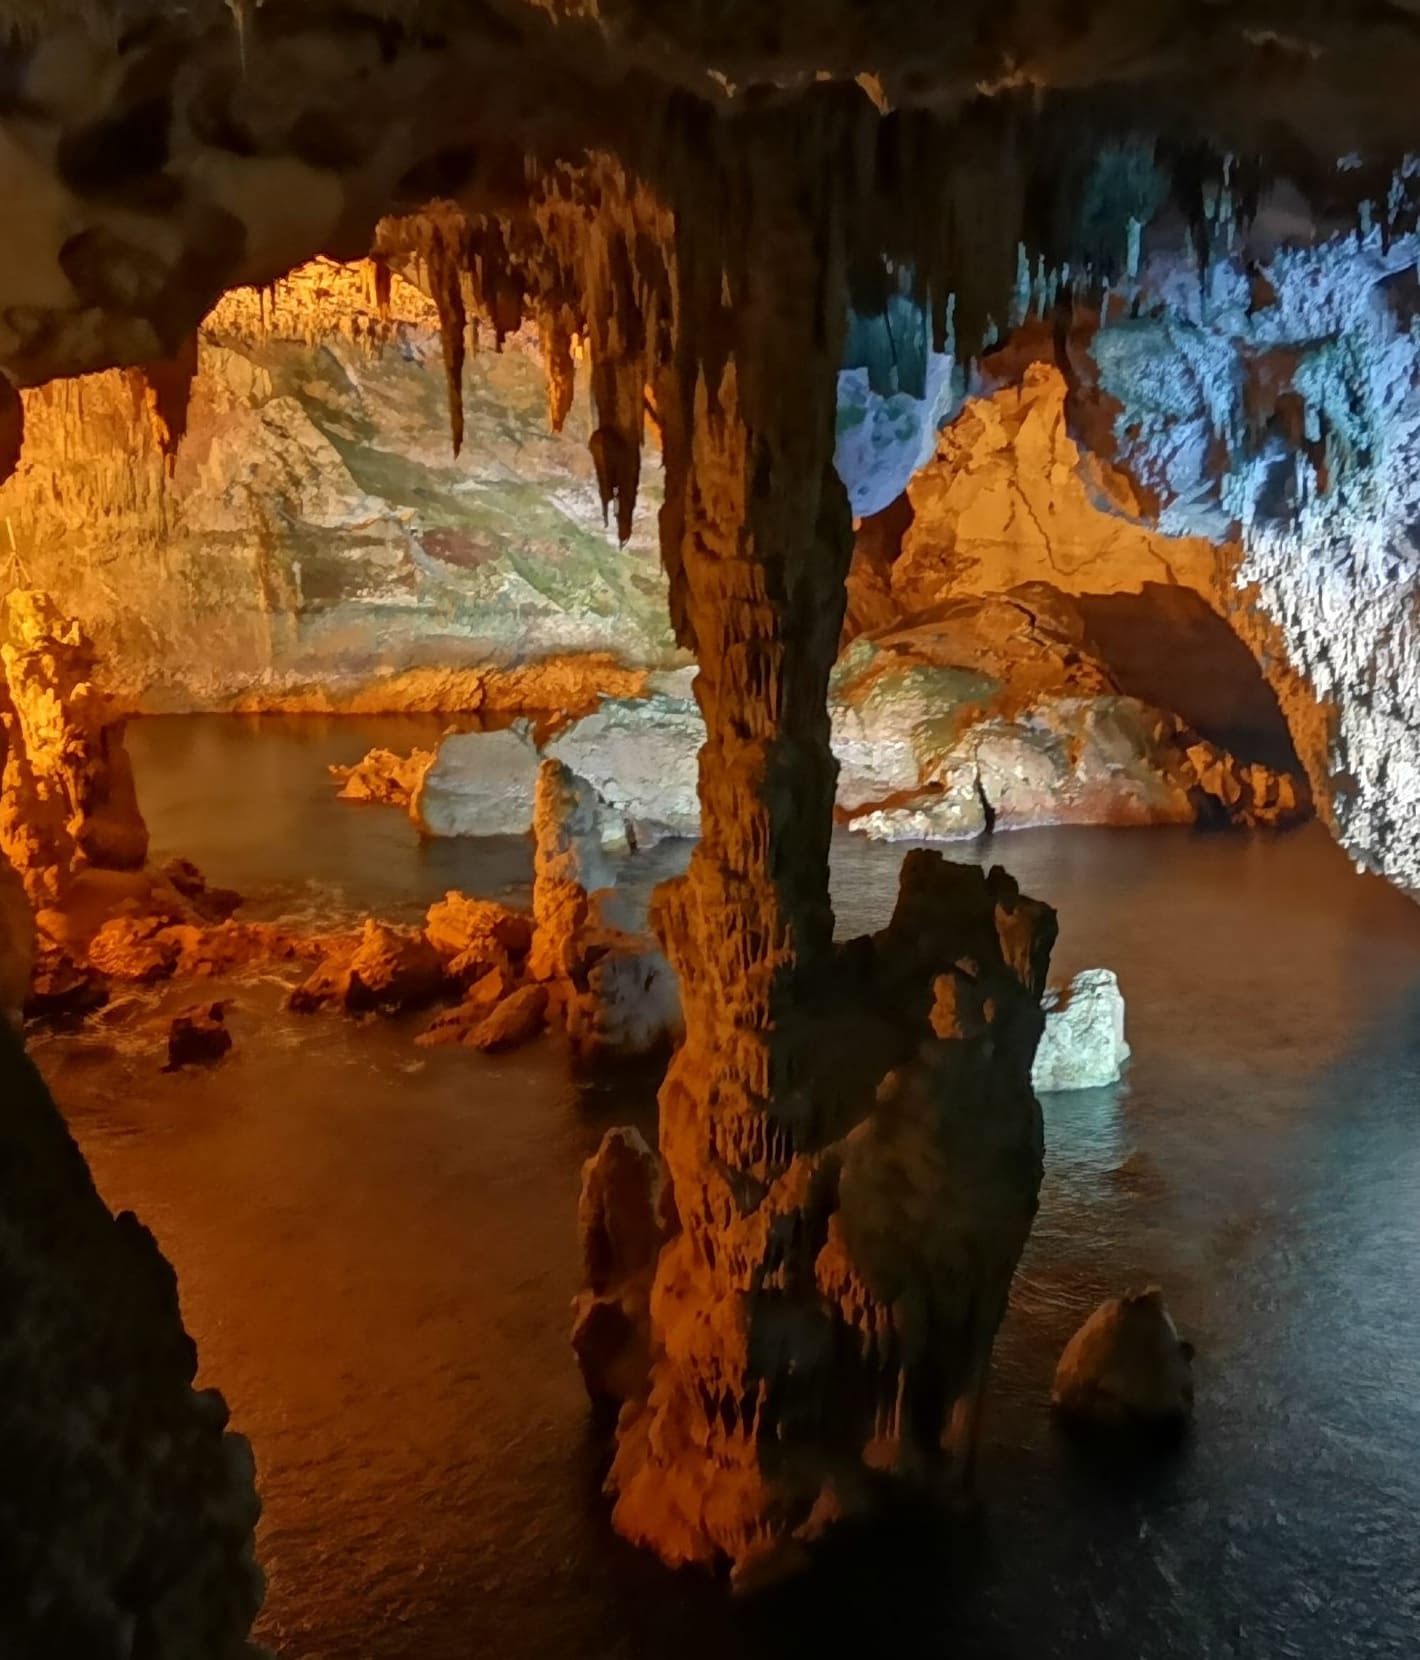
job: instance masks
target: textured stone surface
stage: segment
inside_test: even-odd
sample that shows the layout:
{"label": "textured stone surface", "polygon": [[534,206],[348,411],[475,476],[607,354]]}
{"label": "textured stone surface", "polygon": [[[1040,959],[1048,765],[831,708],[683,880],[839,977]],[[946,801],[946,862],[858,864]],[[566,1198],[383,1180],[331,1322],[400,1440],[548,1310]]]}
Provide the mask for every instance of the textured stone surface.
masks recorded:
{"label": "textured stone surface", "polygon": [[398,755],[388,749],[377,747],[352,766],[331,765],[329,771],[340,787],[338,793],[340,799],[409,808],[435,758],[436,751],[416,749],[407,756]]}
{"label": "textured stone surface", "polygon": [[[101,648],[113,691],[130,707],[177,709],[234,705],[476,709],[499,701],[498,674],[569,654],[606,653],[626,665],[659,664],[673,656],[653,536],[641,525],[625,550],[604,529],[586,440],[591,428],[584,396],[577,400],[561,436],[547,431],[545,376],[530,336],[472,357],[467,368],[465,448],[457,459],[449,451],[437,315],[424,294],[396,278],[388,323],[378,318],[368,267],[317,264],[291,276],[260,305],[253,294],[229,295],[203,324],[185,436],[170,469],[119,372],[25,394],[28,442],[23,468],[0,492],[18,567],[34,585],[52,582]],[[526,705],[558,708],[566,693],[527,683]]]}
{"label": "textured stone surface", "polygon": [[211,1065],[231,1051],[233,1040],[225,1022],[225,1005],[218,1000],[185,1010],[174,1017],[170,1026],[167,1042],[167,1070],[172,1071],[194,1065]]}
{"label": "textured stone surface", "polygon": [[520,722],[501,730],[448,735],[441,741],[433,764],[425,771],[411,803],[410,814],[423,832],[436,836],[478,836],[523,834],[529,829],[539,758],[528,723]]}
{"label": "textured stone surface", "polygon": [[606,1132],[596,1153],[583,1165],[577,1224],[586,1283],[573,1302],[572,1344],[592,1405],[610,1414],[645,1392],[650,1365],[650,1291],[660,1250],[673,1230],[665,1216],[666,1195],[659,1158],[635,1128],[614,1128]]}
{"label": "textured stone surface", "polygon": [[0,1021],[0,1063],[5,1109],[0,1122],[0,1287],[7,1316],[0,1331],[0,1451],[7,1497],[0,1507],[0,1558],[20,1591],[0,1602],[0,1652],[20,1658],[146,1654],[154,1660],[256,1660],[245,1639],[260,1601],[263,1582],[252,1555],[258,1509],[252,1455],[245,1439],[225,1432],[227,1409],[216,1391],[192,1389],[197,1354],[181,1323],[175,1277],[147,1230],[128,1212],[115,1218],[103,1204],[56,1109],[9,1029]]}
{"label": "textured stone surface", "polygon": [[87,866],[117,870],[140,869],[146,858],[149,837],[137,804],[131,769],[109,702],[94,682],[95,652],[83,630],[47,593],[18,588],[5,596],[0,651],[5,687],[0,692],[0,722],[6,733],[3,777],[0,781],[0,851],[20,874],[34,906],[64,902],[75,874]]}
{"label": "textured stone surface", "polygon": [[1066,1418],[1101,1427],[1173,1427],[1190,1419],[1193,1409],[1192,1346],[1180,1339],[1157,1286],[1103,1303],[1074,1335],[1061,1356],[1052,1386],[1052,1404]]}
{"label": "textured stone surface", "polygon": [[700,806],[697,793],[699,752],[705,738],[704,722],[689,689],[689,676],[678,676],[643,700],[608,700],[599,710],[572,725],[548,744],[546,753],[592,785],[601,799],[631,824],[642,842],[661,835],[696,836],[700,826]]}
{"label": "textured stone surface", "polygon": [[607,808],[591,785],[571,772],[563,762],[549,758],[543,761],[538,777],[534,823],[535,850],[533,903],[535,932],[528,970],[549,986],[551,1006],[576,1056],[584,1060],[641,1056],[669,1046],[679,1034],[681,1021],[677,987],[669,966],[654,938],[619,928],[615,920],[622,910],[613,891],[617,873],[605,853]]}
{"label": "textured stone surface", "polygon": [[1125,1004],[1114,973],[1107,969],[1080,970],[1064,987],[1049,989],[1044,1000],[1045,1025],[1032,1068],[1032,1083],[1037,1092],[1063,1091],[1101,1087],[1117,1082],[1131,1053],[1125,1037]]}
{"label": "textured stone surface", "polygon": [[530,984],[517,989],[500,1002],[471,1029],[464,1041],[466,1045],[487,1053],[498,1053],[519,1047],[536,1037],[544,1028],[549,996],[544,985]]}

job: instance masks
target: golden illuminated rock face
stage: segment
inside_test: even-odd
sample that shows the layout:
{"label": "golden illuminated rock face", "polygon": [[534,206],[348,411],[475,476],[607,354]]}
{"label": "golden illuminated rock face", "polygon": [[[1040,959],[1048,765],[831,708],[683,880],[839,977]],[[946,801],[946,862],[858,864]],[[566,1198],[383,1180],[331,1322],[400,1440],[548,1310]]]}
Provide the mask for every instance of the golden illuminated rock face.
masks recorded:
{"label": "golden illuminated rock face", "polygon": [[106,701],[93,680],[94,654],[81,629],[44,593],[19,589],[6,596],[0,657],[6,688],[0,714],[7,729],[8,746],[0,798],[0,848],[23,878],[35,906],[63,903],[73,876],[86,867],[133,871],[142,867],[147,854],[148,836],[138,809],[130,765],[122,743],[122,726],[112,722]]}

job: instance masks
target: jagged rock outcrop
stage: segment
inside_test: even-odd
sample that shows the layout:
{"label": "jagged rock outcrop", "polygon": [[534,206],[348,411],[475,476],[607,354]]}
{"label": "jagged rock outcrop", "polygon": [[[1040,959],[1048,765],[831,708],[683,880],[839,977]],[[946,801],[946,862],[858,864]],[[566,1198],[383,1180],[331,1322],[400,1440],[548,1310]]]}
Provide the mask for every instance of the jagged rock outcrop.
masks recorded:
{"label": "jagged rock outcrop", "polygon": [[4,772],[0,787],[0,849],[20,875],[35,908],[63,903],[75,875],[85,868],[139,870],[147,857],[148,836],[136,800],[131,768],[122,741],[122,725],[113,721],[106,700],[93,681],[95,653],[83,630],[44,593],[17,588],[5,597],[0,646],[5,685],[0,695],[0,722],[7,728]]}
{"label": "jagged rock outcrop", "polygon": [[227,1431],[227,1407],[215,1390],[195,1390],[196,1351],[182,1324],[175,1277],[150,1234],[130,1212],[113,1217],[98,1195],[72,1139],[13,1034],[0,1021],[0,1066],[5,1104],[0,1120],[0,1170],[6,1173],[0,1217],[0,1289],[7,1315],[0,1333],[0,1460],[5,1471],[6,1499],[0,1506],[0,1556],[18,1591],[0,1601],[0,1653],[38,1657],[144,1653],[158,1660],[258,1660],[246,1640],[264,1588],[252,1551],[258,1506],[252,1452],[245,1439]]}
{"label": "jagged rock outcrop", "polygon": [[1061,1357],[1052,1386],[1052,1404],[1067,1420],[1098,1427],[1177,1428],[1192,1416],[1194,1401],[1192,1370],[1193,1346],[1180,1338],[1157,1286],[1108,1301],[1095,1310],[1071,1339]]}
{"label": "jagged rock outcrop", "polygon": [[530,973],[550,986],[552,1009],[576,1056],[585,1060],[645,1055],[669,1046],[679,1034],[681,1019],[676,982],[655,940],[618,927],[614,871],[605,854],[607,809],[596,790],[559,760],[546,759],[539,772],[535,813],[534,941],[529,963]]}
{"label": "jagged rock outcrop", "polygon": [[384,748],[378,747],[368,752],[359,762],[349,766],[332,765],[328,770],[340,786],[339,799],[410,808],[426,774],[435,761],[436,751],[417,748],[405,757]]}
{"label": "jagged rock outcrop", "polygon": [[608,1129],[596,1153],[583,1164],[577,1222],[585,1285],[573,1302],[572,1345],[593,1407],[612,1416],[627,1402],[644,1395],[650,1368],[650,1291],[660,1253],[676,1225],[666,1213],[668,1195],[658,1157],[634,1127]]}
{"label": "jagged rock outcrop", "polygon": [[231,1051],[233,1040],[225,1020],[225,1003],[213,1001],[186,1010],[173,1017],[168,1034],[166,1071],[176,1071],[188,1066],[213,1064]]}
{"label": "jagged rock outcrop", "polygon": [[1032,1085],[1038,1093],[1104,1087],[1117,1081],[1131,1053],[1125,1034],[1125,1004],[1115,974],[1107,969],[1080,970],[1063,988],[1051,987],[1044,998],[1045,1025],[1032,1068]]}
{"label": "jagged rock outcrop", "polygon": [[329,956],[291,996],[288,1005],[297,1012],[311,1012],[331,1004],[352,1013],[395,1012],[426,1006],[437,998],[445,986],[444,961],[420,930],[397,927],[369,919],[350,952]]}

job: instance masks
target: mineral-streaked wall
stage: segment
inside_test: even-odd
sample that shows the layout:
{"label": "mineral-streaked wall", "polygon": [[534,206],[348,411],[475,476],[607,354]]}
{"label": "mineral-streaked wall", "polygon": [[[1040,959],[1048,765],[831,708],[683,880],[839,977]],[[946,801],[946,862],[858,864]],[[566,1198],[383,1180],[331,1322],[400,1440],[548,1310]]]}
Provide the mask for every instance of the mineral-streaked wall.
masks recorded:
{"label": "mineral-streaked wall", "polygon": [[[451,454],[437,317],[420,289],[394,278],[387,322],[379,316],[368,266],[316,262],[267,292],[232,292],[204,323],[186,433],[169,468],[129,377],[119,370],[24,393],[27,439],[21,470],[0,492],[0,586],[39,586],[56,593],[96,639],[115,697],[145,709],[333,704],[358,696],[363,707],[477,707],[488,667],[536,663],[565,654],[607,653],[631,668],[674,659],[651,513],[642,515],[625,549],[604,526],[588,446],[588,401],[579,397],[560,436],[548,428],[544,369],[530,336],[470,354],[464,382],[468,436],[458,459]],[[591,665],[590,675],[624,691],[616,677]]]}

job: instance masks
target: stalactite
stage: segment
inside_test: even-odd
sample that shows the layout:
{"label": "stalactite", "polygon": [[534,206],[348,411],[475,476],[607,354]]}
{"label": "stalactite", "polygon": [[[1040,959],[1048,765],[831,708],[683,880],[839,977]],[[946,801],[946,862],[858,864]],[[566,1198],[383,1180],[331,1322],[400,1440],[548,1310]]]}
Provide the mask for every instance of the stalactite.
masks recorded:
{"label": "stalactite", "polygon": [[464,435],[464,415],[462,382],[466,351],[467,314],[464,301],[461,272],[455,251],[442,236],[436,236],[430,244],[429,269],[430,290],[438,313],[448,398],[452,446],[455,457],[461,452]]}
{"label": "stalactite", "polygon": [[174,466],[177,450],[186,431],[191,392],[198,365],[198,341],[195,333],[187,338],[172,358],[143,365],[128,372],[136,414],[148,422],[169,474]]}

